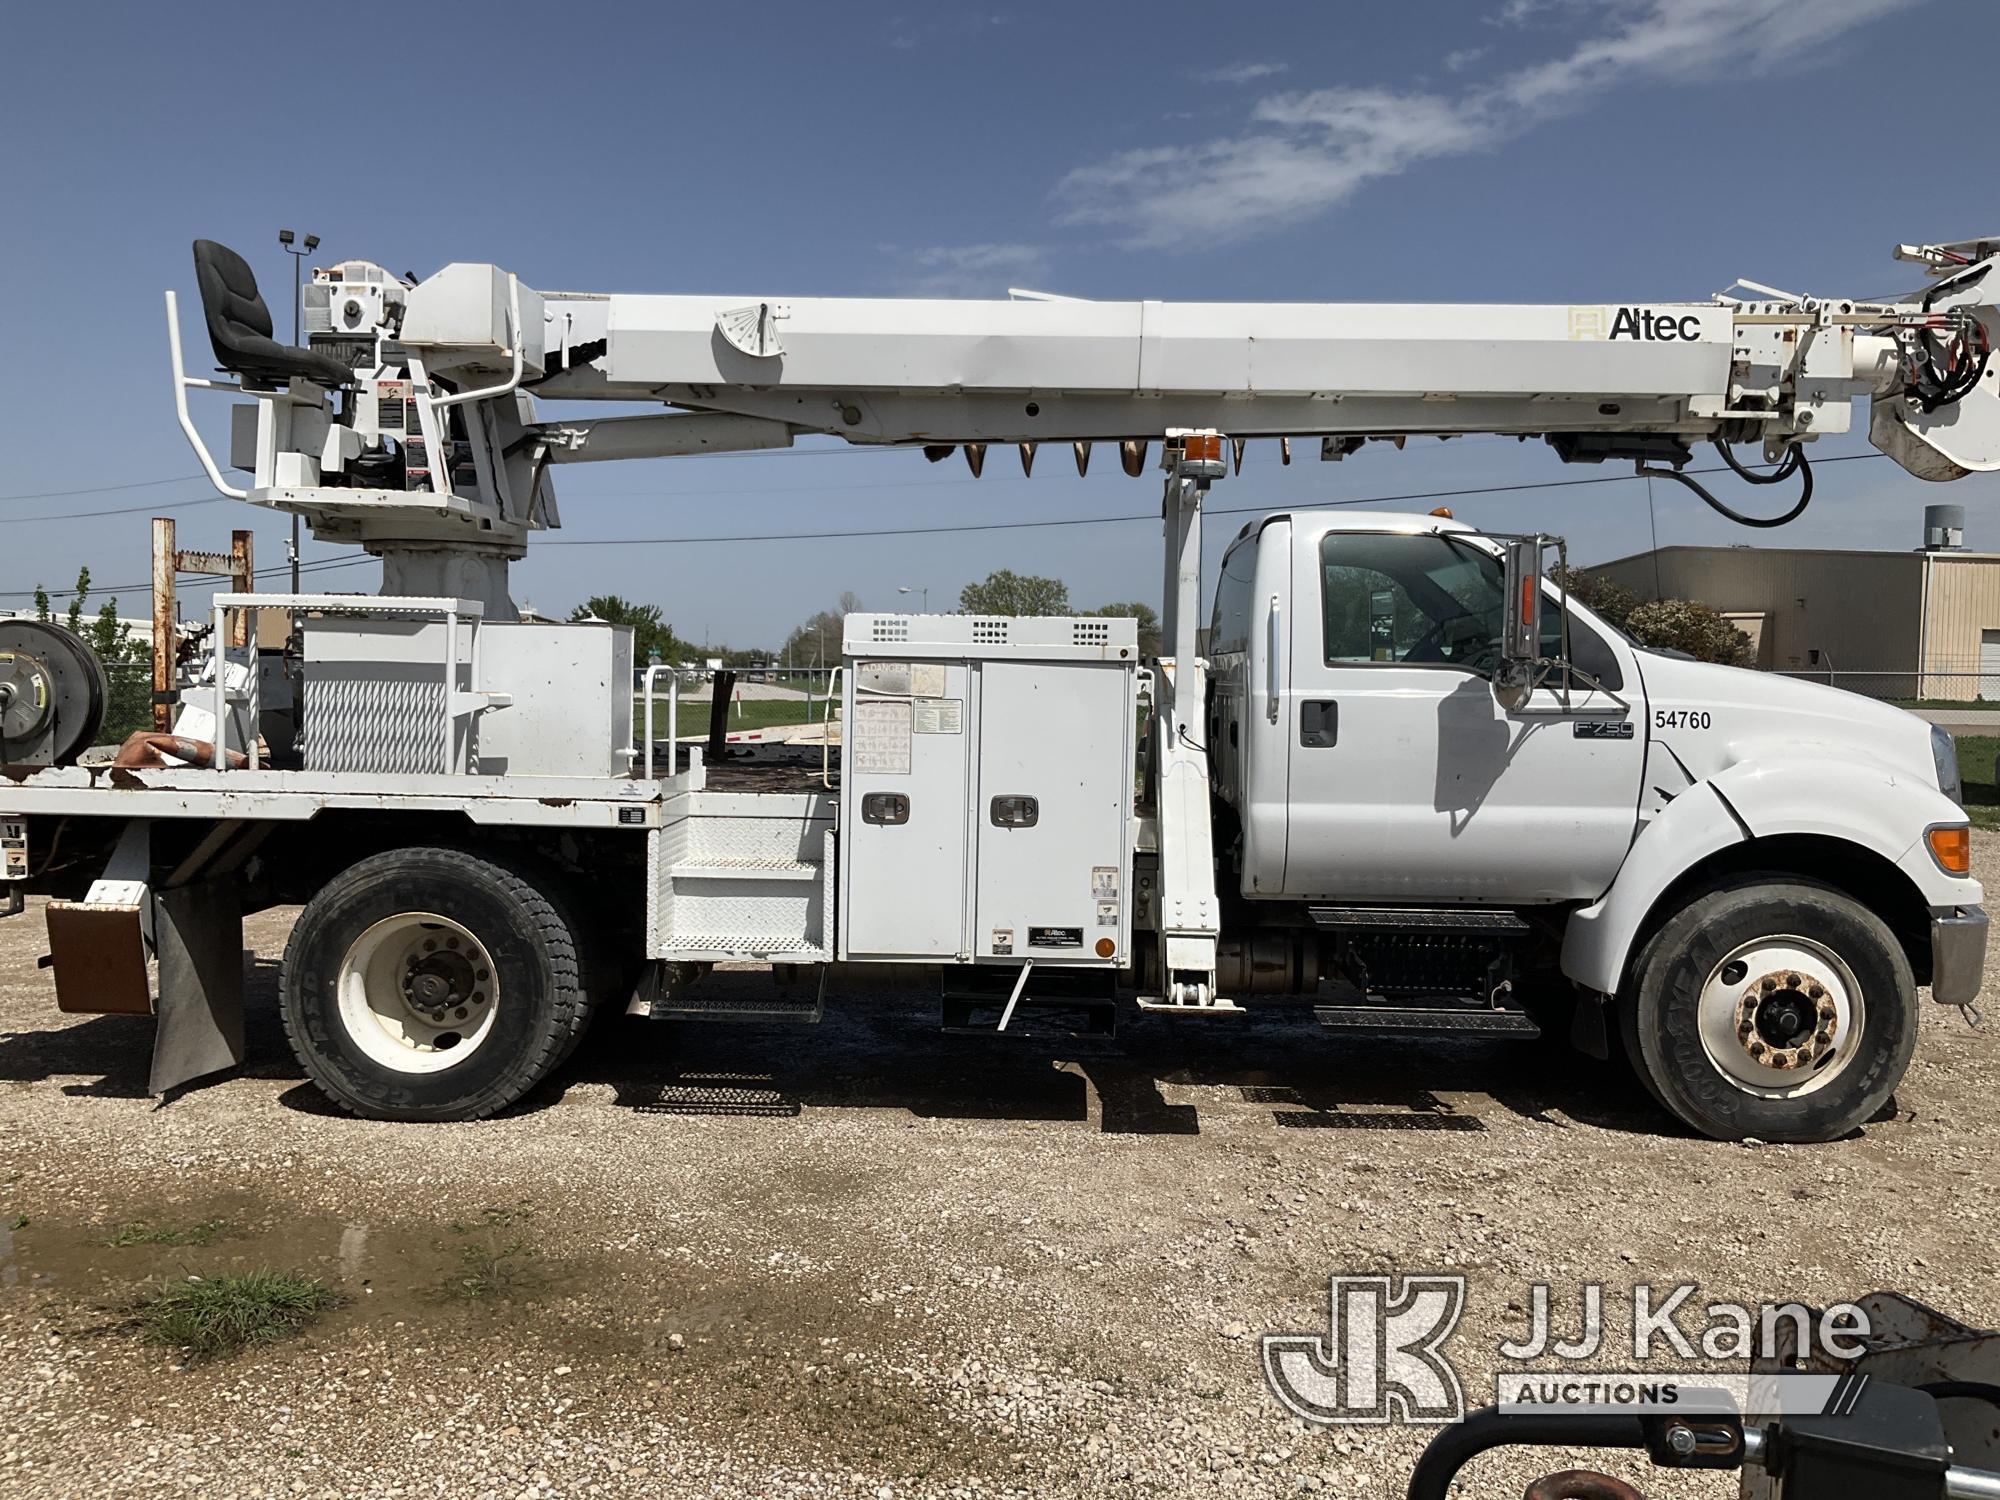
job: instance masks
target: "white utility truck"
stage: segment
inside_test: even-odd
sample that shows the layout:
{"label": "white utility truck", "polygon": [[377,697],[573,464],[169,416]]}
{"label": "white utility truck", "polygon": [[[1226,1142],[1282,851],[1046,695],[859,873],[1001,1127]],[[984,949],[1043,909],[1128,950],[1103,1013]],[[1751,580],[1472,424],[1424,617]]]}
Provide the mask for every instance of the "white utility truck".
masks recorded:
{"label": "white utility truck", "polygon": [[[1544,439],[1565,462],[1635,461],[1749,525],[1795,517],[1810,498],[1809,440],[1846,431],[1859,396],[1877,449],[1929,480],[2000,468],[1998,241],[1900,247],[1930,274],[1909,296],[1874,302],[1808,297],[1747,283],[1697,304],[1481,306],[1100,303],[1020,293],[1004,303],[538,293],[493,265],[455,264],[414,283],[358,260],[312,271],[303,348],[279,344],[247,264],[206,240],[194,258],[218,378],[189,374],[170,291],[173,390],[182,428],[219,493],[284,512],[382,559],[380,595],[256,593],[243,566],[200,638],[172,630],[174,568],[224,566],[156,543],[155,727],[94,764],[103,671],[72,636],[31,622],[0,625],[0,820],[10,907],[43,893],[60,1007],[156,1016],[153,1088],[161,1092],[242,1060],[242,915],[302,903],[282,965],[282,1018],[303,1067],[329,1097],[365,1116],[472,1119],[514,1102],[558,1066],[601,1005],[661,1016],[817,1014],[832,966],[936,973],[945,1025],[960,1029],[1104,1028],[1123,1001],[1184,1018],[1304,1001],[1329,1028],[1563,1036],[1601,1056],[1617,1045],[1668,1111],[1712,1136],[1814,1141],[1849,1131],[1881,1108],[1912,1056],[1918,986],[1962,1006],[1978,993],[1986,935],[1951,741],[1911,715],[1832,690],[1645,650],[1563,595],[1548,576],[1549,538],[1488,538],[1445,517],[1287,510],[1244,527],[1227,549],[1212,610],[1200,607],[1203,504],[1250,440],[1319,439],[1322,460],[1383,440],[1480,432]],[[1163,653],[1143,662],[1130,620],[871,614],[846,618],[839,745],[743,761],[682,735],[675,674],[655,668],[635,714],[629,631],[518,619],[506,575],[533,532],[558,524],[553,469],[576,462],[787,446],[804,433],[984,462],[989,445],[1069,444],[1080,471],[1103,442],[1135,477],[1158,450],[1164,472]],[[1784,511],[1740,515],[1696,476],[1728,472],[1785,489]],[[225,459],[191,417],[189,391],[237,393]],[[573,420],[540,402],[661,402],[660,413]],[[798,985],[792,1001],[740,983],[746,961]],[[1687,471],[1697,441],[1718,449],[1724,469]]]}

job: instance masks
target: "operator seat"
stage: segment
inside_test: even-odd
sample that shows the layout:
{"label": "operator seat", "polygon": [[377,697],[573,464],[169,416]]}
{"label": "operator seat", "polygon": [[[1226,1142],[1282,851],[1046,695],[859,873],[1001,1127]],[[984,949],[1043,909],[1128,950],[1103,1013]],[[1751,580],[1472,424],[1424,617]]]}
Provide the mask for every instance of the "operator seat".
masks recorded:
{"label": "operator seat", "polygon": [[193,252],[206,324],[217,363],[252,385],[282,388],[294,375],[331,389],[354,384],[354,372],[339,360],[323,353],[275,342],[271,316],[249,264],[235,251],[213,241],[195,240]]}

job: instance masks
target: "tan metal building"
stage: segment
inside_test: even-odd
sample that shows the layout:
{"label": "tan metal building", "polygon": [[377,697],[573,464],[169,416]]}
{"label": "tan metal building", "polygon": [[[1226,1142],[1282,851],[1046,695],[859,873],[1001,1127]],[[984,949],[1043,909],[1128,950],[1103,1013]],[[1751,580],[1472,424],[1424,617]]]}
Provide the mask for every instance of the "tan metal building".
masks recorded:
{"label": "tan metal building", "polygon": [[1730,619],[1750,637],[1756,667],[1823,678],[1873,696],[2000,700],[2000,554],[1952,547],[1901,551],[1672,546],[1585,567],[1635,592],[1641,599],[1686,598],[1707,604]]}

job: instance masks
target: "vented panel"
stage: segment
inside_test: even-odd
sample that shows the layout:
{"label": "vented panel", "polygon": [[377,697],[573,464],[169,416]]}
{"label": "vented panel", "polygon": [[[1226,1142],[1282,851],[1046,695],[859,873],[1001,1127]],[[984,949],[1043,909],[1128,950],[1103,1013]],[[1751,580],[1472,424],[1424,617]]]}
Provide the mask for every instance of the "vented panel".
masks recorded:
{"label": "vented panel", "polygon": [[1009,622],[1003,618],[998,619],[975,619],[972,625],[972,638],[975,643],[988,644],[1005,644],[1009,638]]}
{"label": "vented panel", "polygon": [[907,619],[897,618],[884,618],[873,621],[872,639],[876,641],[906,641],[909,637],[909,623]]}
{"label": "vented panel", "polygon": [[441,668],[432,680],[386,680],[344,675],[327,680],[308,677],[305,687],[301,735],[304,764],[308,770],[381,774],[437,774],[447,770],[442,742],[444,689]]}
{"label": "vented panel", "polygon": [[1073,623],[1073,643],[1079,646],[1099,646],[1108,645],[1110,638],[1110,623],[1105,620],[1079,620]]}

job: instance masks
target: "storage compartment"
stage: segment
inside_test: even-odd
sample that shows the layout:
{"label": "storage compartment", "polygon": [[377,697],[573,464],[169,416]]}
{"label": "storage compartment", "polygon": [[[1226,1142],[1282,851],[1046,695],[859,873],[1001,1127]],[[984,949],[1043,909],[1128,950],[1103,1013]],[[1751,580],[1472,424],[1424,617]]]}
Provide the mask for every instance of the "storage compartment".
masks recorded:
{"label": "storage compartment", "polygon": [[1130,620],[857,615],[846,618],[840,879],[843,958],[1123,966],[1129,952],[1136,627]]}
{"label": "storage compartment", "polygon": [[[307,770],[380,774],[459,774],[607,778],[627,775],[632,744],[632,634],[629,628],[604,624],[483,623],[460,617],[453,638],[446,620],[356,614],[309,618],[304,629],[302,752]],[[506,706],[482,705],[474,693],[506,695]]]}
{"label": "storage compartment", "polygon": [[510,705],[481,713],[476,746],[480,774],[574,777],[621,777],[629,772],[633,741],[633,635],[630,628],[598,622],[481,624],[478,637],[478,688],[511,696]]}

